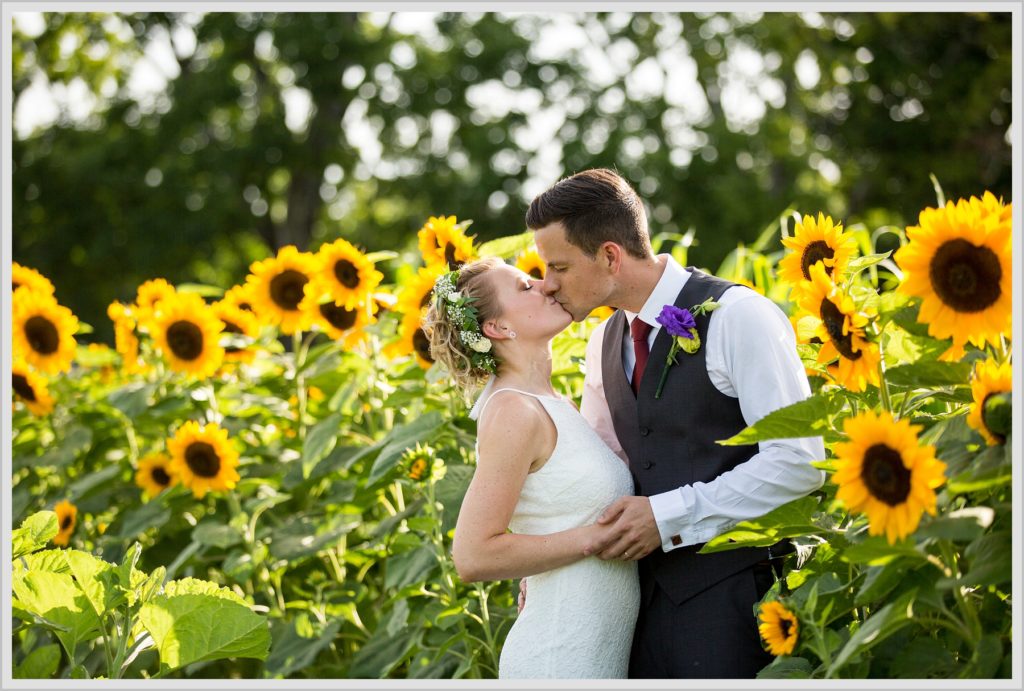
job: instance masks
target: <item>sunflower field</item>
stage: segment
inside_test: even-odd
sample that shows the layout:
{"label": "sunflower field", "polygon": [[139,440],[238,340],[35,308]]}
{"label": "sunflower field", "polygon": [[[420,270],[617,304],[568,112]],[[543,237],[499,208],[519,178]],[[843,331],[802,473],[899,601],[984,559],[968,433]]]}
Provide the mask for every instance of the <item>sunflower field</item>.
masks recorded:
{"label": "sunflower field", "polygon": [[[437,276],[475,257],[500,256],[537,278],[545,271],[527,232],[478,245],[453,215],[429,218],[418,233],[421,262],[411,266],[391,251],[367,253],[340,238],[310,253],[291,246],[255,264],[239,286],[171,285],[157,277],[140,285],[132,303],[110,302],[115,346],[86,342],[91,329],[57,301],[62,287],[31,268],[13,265],[13,665],[18,678],[494,678],[503,639],[515,619],[517,583],[463,584],[449,561],[452,529],[474,466],[474,429],[464,401],[432,362],[421,321]],[[1011,206],[989,194],[947,202],[922,210],[916,226],[869,229],[787,209],[752,247],[738,247],[714,273],[759,290],[790,314],[812,389],[811,398],[765,417],[724,444],[821,434],[829,453],[817,463],[829,477],[822,490],[712,539],[705,552],[793,539],[784,574],[755,610],[766,649],[777,657],[760,675],[767,678],[1009,677],[1011,672]],[[553,347],[556,387],[579,400],[586,338],[611,311],[603,308],[557,337]],[[689,236],[657,235],[655,244],[685,265]]]}

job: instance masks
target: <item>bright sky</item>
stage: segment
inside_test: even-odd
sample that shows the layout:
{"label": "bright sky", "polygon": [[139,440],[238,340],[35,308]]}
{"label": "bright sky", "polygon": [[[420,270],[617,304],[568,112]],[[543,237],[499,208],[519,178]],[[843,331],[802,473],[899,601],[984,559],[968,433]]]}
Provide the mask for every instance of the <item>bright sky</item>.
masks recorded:
{"label": "bright sky", "polygon": [[[509,13],[526,30],[537,34],[529,57],[542,63],[576,52],[589,80],[604,91],[599,105],[614,112],[627,98],[641,100],[664,94],[669,107],[663,115],[674,164],[685,167],[705,141],[694,127],[710,114],[704,91],[697,79],[697,66],[686,43],[676,40],[681,19],[674,13],[657,14],[662,30],[656,38],[658,54],[635,65],[636,47],[624,39],[611,43],[602,23],[585,14],[563,12],[540,15]],[[527,125],[514,133],[514,144],[524,155],[497,156],[490,165],[515,175],[526,161],[528,179],[518,194],[527,201],[563,174],[558,133],[563,124],[579,115],[586,105],[574,98],[558,98],[557,80],[548,93],[548,107],[542,107],[545,95],[535,89],[519,89],[515,73],[474,84],[467,92],[468,103],[475,108],[474,123],[494,121],[514,110],[528,115]],[[773,76],[780,66],[778,55],[763,55],[749,46],[726,39],[728,57],[719,70],[720,98],[730,129],[747,132],[765,116],[768,106],[780,108],[786,100],[781,81]],[[40,71],[14,104],[13,121],[15,137],[24,138],[37,128],[52,125],[64,113],[73,121],[82,122],[102,104],[79,78],[66,85],[50,84]],[[156,30],[142,57],[131,66],[126,91],[145,113],[155,109],[168,82],[179,74],[175,51],[186,57],[196,49],[196,37],[191,29],[201,18],[195,13],[172,35]],[[402,162],[382,161],[376,130],[365,116],[365,109],[357,99],[344,115],[346,137],[360,151],[363,173],[387,179],[404,173]],[[434,12],[403,12],[395,14],[391,25],[399,32],[415,35],[440,48],[448,43],[434,25]],[[281,84],[288,128],[300,134],[308,125],[312,101],[307,91],[286,81]],[[378,68],[372,76],[361,68],[350,68],[343,77],[347,85],[356,85],[369,78],[377,80],[381,96],[401,86],[388,69]],[[431,118],[429,132],[433,148],[444,150],[458,123],[440,111]],[[821,76],[816,57],[808,51],[797,62],[794,69],[801,88],[812,88]],[[630,137],[619,154],[623,163],[641,159],[656,142]],[[21,31],[33,37],[44,30],[42,13],[14,13],[14,20]],[[597,130],[579,134],[589,150],[600,151],[608,133]],[[399,121],[399,135],[413,142],[421,135],[412,118]],[[103,46],[80,46],[73,39],[60,47],[67,56],[78,50],[103,52]],[[415,59],[409,47],[398,46],[391,56],[397,65]],[[257,39],[257,54],[263,57],[274,54],[271,35]],[[131,38],[131,30],[112,14],[106,29]],[[833,182],[838,178],[838,167],[824,158],[818,171]],[[729,25],[723,17],[707,23],[708,30],[726,34]],[[632,14],[618,11],[610,16],[612,24],[629,22]],[[803,13],[802,20],[812,25],[823,21],[814,13]],[[493,205],[502,206],[509,201],[503,193],[491,199]],[[383,25],[388,13],[372,13],[370,18]],[[111,80],[101,95],[112,96],[116,86]],[[737,15],[742,21],[756,21],[758,14]]]}

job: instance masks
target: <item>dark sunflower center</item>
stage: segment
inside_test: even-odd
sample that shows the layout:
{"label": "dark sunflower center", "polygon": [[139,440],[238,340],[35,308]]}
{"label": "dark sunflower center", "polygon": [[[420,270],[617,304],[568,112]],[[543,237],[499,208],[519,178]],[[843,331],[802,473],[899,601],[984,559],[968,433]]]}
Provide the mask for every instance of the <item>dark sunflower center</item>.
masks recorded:
{"label": "dark sunflower center", "polygon": [[852,333],[843,334],[843,327],[845,320],[845,316],[828,298],[821,301],[820,317],[834,346],[842,356],[849,360],[857,360],[863,354],[859,351],[852,351]]}
{"label": "dark sunflower center", "polygon": [[205,478],[212,478],[218,475],[221,465],[219,457],[211,444],[196,441],[190,444],[185,452],[186,464],[195,475]]}
{"label": "dark sunflower center", "polygon": [[36,395],[34,389],[28,382],[26,377],[18,374],[13,374],[13,389],[17,395],[30,402],[36,402]]}
{"label": "dark sunflower center", "polygon": [[49,319],[37,315],[28,319],[25,324],[24,331],[30,346],[33,350],[43,355],[49,355],[57,351],[59,344],[59,334],[55,325]]}
{"label": "dark sunflower center", "polygon": [[457,261],[455,256],[457,249],[453,244],[448,243],[445,245],[444,252],[445,260],[450,270],[456,270],[463,266],[465,262]]}
{"label": "dark sunflower center", "polygon": [[805,279],[810,280],[810,267],[816,263],[825,259],[832,259],[834,255],[834,250],[825,241],[819,240],[808,244],[805,248],[801,258],[801,268]]}
{"label": "dark sunflower center", "polygon": [[872,496],[891,506],[902,504],[909,495],[911,487],[911,471],[905,467],[900,453],[884,444],[875,444],[866,450],[862,465],[861,478]]}
{"label": "dark sunflower center", "polygon": [[170,477],[163,467],[154,467],[151,472],[151,477],[156,484],[163,486],[167,486],[170,482]]}
{"label": "dark sunflower center", "polygon": [[347,309],[332,302],[319,304],[320,314],[335,328],[342,330],[347,330],[352,328],[356,321],[358,315],[356,311]]}
{"label": "dark sunflower center", "polygon": [[543,280],[544,276],[540,268],[538,267],[534,267],[527,273],[532,277],[538,280]]}
{"label": "dark sunflower center", "polygon": [[780,631],[783,639],[788,639],[792,630],[792,623],[789,619],[783,618],[779,621],[780,625]]}
{"label": "dark sunflower center", "polygon": [[189,321],[181,320],[173,323],[167,330],[167,338],[168,346],[176,357],[183,360],[194,360],[202,354],[204,342],[202,331],[196,324]]}
{"label": "dark sunflower center", "polygon": [[[243,330],[237,325],[221,318],[224,324],[223,332],[234,334],[244,334]],[[236,346],[226,346],[224,349],[226,353],[235,353],[239,352],[243,349]]]}
{"label": "dark sunflower center", "polygon": [[344,286],[349,289],[354,289],[359,285],[360,279],[358,270],[354,264],[346,259],[338,260],[334,265],[334,274],[338,281]]}
{"label": "dark sunflower center", "polygon": [[15,281],[12,280],[12,292],[20,287],[20,284]]}
{"label": "dark sunflower center", "polygon": [[417,328],[413,336],[412,340],[414,348],[419,355],[429,362],[433,363],[434,361],[430,352],[430,343],[429,339],[422,328]]}
{"label": "dark sunflower center", "polygon": [[270,287],[271,298],[278,307],[285,310],[296,311],[299,303],[303,298],[303,289],[309,278],[299,271],[289,269],[281,272],[271,280]]}
{"label": "dark sunflower center", "polygon": [[70,528],[73,524],[73,516],[69,513],[62,518],[60,526],[61,530],[66,530]]}
{"label": "dark sunflower center", "polygon": [[1002,275],[1002,269],[997,254],[987,247],[978,247],[963,239],[956,239],[944,243],[936,252],[931,261],[929,268],[930,281],[936,293],[944,303],[958,312],[972,313],[982,311],[994,304],[1001,296],[1000,282]]}
{"label": "dark sunflower center", "polygon": [[247,302],[241,302],[237,304],[239,308],[253,313],[253,309],[251,304]]}

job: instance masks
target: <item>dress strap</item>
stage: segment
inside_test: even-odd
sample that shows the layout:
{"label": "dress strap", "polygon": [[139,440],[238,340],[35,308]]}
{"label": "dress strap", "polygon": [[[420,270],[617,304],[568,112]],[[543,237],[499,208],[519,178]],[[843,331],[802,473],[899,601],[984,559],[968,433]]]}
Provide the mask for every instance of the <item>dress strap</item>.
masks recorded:
{"label": "dress strap", "polygon": [[551,396],[537,394],[511,387],[503,387],[489,392],[485,390],[474,406],[470,414],[470,419],[479,420],[487,404],[493,397],[496,394],[503,391],[512,391],[536,398],[541,399],[550,399],[559,400]]}

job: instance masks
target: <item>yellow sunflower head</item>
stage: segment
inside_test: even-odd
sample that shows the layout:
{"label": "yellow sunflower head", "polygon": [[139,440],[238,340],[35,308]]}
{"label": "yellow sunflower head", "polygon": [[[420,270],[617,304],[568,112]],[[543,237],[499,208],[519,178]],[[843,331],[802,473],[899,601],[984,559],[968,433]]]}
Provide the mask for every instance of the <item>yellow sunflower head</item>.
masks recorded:
{"label": "yellow sunflower head", "polygon": [[219,302],[233,306],[245,311],[252,313],[254,312],[252,298],[250,294],[252,285],[248,283],[234,286],[226,291],[224,295]]}
{"label": "yellow sunflower head", "polygon": [[398,327],[399,338],[384,348],[384,355],[392,359],[412,354],[422,369],[429,369],[434,360],[430,352],[430,340],[423,328],[422,318],[419,312],[412,312],[404,315]]}
{"label": "yellow sunflower head", "polygon": [[906,227],[908,242],[893,255],[904,274],[899,291],[922,299],[918,318],[919,322],[928,324],[928,334],[939,339],[952,338],[953,344],[943,359],[956,358],[968,340],[983,349],[986,343],[998,344],[1001,336],[1010,337],[1012,297],[1011,205],[1004,205],[988,193],[981,199],[950,201],[942,209],[927,208],[920,213],[918,225]]}
{"label": "yellow sunflower head", "polygon": [[811,281],[806,283],[800,298],[800,307],[818,321],[814,334],[822,343],[817,359],[820,365],[828,365],[838,358],[837,366],[830,370],[838,384],[857,392],[864,391],[869,383],[876,386],[879,382],[878,368],[880,360],[878,345],[867,340],[864,327],[868,324],[868,315],[858,311],[852,299],[835,285],[829,277],[824,266],[819,263],[811,266]]}
{"label": "yellow sunflower head", "polygon": [[841,224],[835,224],[831,218],[819,212],[817,219],[805,214],[801,221],[796,223],[793,237],[782,238],[783,245],[791,251],[779,262],[779,274],[781,279],[789,283],[793,288],[793,296],[796,301],[811,278],[810,268],[819,263],[826,268],[828,276],[836,283],[841,283],[846,273],[849,262],[856,252],[857,247],[855,238],[851,232],[844,232]]}
{"label": "yellow sunflower head", "polygon": [[364,302],[384,277],[369,259],[353,245],[344,239],[338,239],[332,243],[323,245],[317,254],[318,265],[314,280],[320,290],[330,296],[331,300],[346,309],[353,309],[357,303]]}
{"label": "yellow sunflower head", "polygon": [[435,263],[426,267],[422,267],[399,287],[394,309],[405,315],[414,314],[418,316],[424,314],[429,306],[434,285],[437,279],[447,271],[444,264]]}
{"label": "yellow sunflower head", "polygon": [[324,299],[317,300],[313,291],[307,291],[307,295],[302,304],[302,308],[312,314],[312,324],[327,334],[330,338],[343,341],[346,348],[352,348],[365,337],[364,328],[377,320],[371,315],[372,306],[365,302],[357,302],[351,308],[335,303],[329,296]]}
{"label": "yellow sunflower head", "polygon": [[282,248],[275,257],[255,262],[250,267],[251,273],[247,278],[253,309],[261,322],[278,327],[283,334],[289,335],[308,328],[310,324],[310,314],[299,307],[304,295],[305,287],[315,272],[316,264],[314,255],[300,251],[291,245]]}
{"label": "yellow sunflower head", "polygon": [[25,287],[32,291],[50,295],[54,295],[55,291],[54,287],[51,281],[35,269],[21,265],[16,262],[12,262],[12,290],[16,290],[21,287]]}
{"label": "yellow sunflower head", "polygon": [[138,287],[133,312],[138,322],[147,328],[159,310],[162,301],[174,297],[177,293],[176,289],[162,277],[157,279],[147,280]]}
{"label": "yellow sunflower head", "polygon": [[[222,334],[236,334],[252,339],[259,338],[260,328],[259,323],[255,315],[250,311],[245,310],[235,304],[222,299],[210,305],[212,312],[223,324]],[[256,355],[256,349],[252,346],[243,347],[235,345],[224,345],[224,362],[240,362],[251,363]]]}
{"label": "yellow sunflower head", "polygon": [[49,414],[53,409],[55,401],[49,394],[46,379],[41,376],[28,367],[23,360],[15,359],[12,365],[13,392],[17,401],[21,401],[32,414],[42,417]]}
{"label": "yellow sunflower head", "polygon": [[178,481],[192,491],[195,497],[201,499],[210,491],[228,490],[235,487],[240,478],[237,470],[239,455],[225,430],[213,423],[200,426],[196,421],[189,421],[177,430],[174,436],[167,441],[167,447],[171,457],[171,471]]}
{"label": "yellow sunflower head", "polygon": [[458,224],[455,216],[430,217],[418,233],[418,242],[420,251],[426,265],[442,264],[446,270],[453,270],[472,260],[477,258],[472,239],[465,235],[464,228],[469,223]]}
{"label": "yellow sunflower head", "polygon": [[136,485],[142,489],[145,496],[150,499],[157,496],[163,491],[177,483],[177,479],[174,474],[170,458],[166,455],[157,453],[148,456],[140,460],[135,476]]}
{"label": "yellow sunflower head", "polygon": [[771,654],[777,656],[792,654],[798,639],[799,627],[798,620],[795,614],[779,601],[771,601],[760,604],[758,618],[759,622],[758,629]]}
{"label": "yellow sunflower head", "polygon": [[832,478],[838,487],[836,497],[853,512],[866,514],[869,520],[869,533],[874,536],[884,534],[891,545],[916,531],[923,511],[934,515],[936,511],[936,495],[934,490],[945,482],[945,463],[936,459],[934,446],[919,444],[917,434],[921,428],[910,424],[908,420],[895,421],[887,411],[877,415],[871,409],[844,421],[844,430],[850,441],[835,444],[838,466]]}
{"label": "yellow sunflower head", "polygon": [[67,546],[69,542],[76,525],[78,511],[76,506],[67,500],[62,500],[56,504],[53,510],[57,514],[58,528],[58,533],[52,540],[55,545],[62,546]]}
{"label": "yellow sunflower head", "polygon": [[208,377],[215,373],[224,359],[224,349],[218,344],[223,324],[201,297],[193,293],[179,293],[172,297],[163,299],[152,323],[152,335],[157,348],[162,352],[171,369],[198,378]]}
{"label": "yellow sunflower head", "polygon": [[514,265],[525,273],[538,280],[544,280],[545,274],[546,266],[535,247],[530,247],[517,255],[515,259]]}
{"label": "yellow sunflower head", "polygon": [[13,349],[14,356],[23,358],[32,367],[51,374],[70,370],[76,349],[75,333],[78,329],[78,320],[69,309],[58,304],[52,295],[21,288],[14,292],[12,304]]}
{"label": "yellow sunflower head", "polygon": [[146,367],[139,357],[140,342],[136,330],[136,320],[131,316],[133,312],[121,303],[115,301],[108,306],[107,315],[113,320],[115,340],[115,350],[121,355],[123,368],[126,373],[131,374],[145,371]]}
{"label": "yellow sunflower head", "polygon": [[982,435],[988,445],[1004,444],[1012,426],[1012,365],[1008,362],[1000,364],[992,359],[976,364],[971,383],[973,400],[967,420],[968,424]]}

